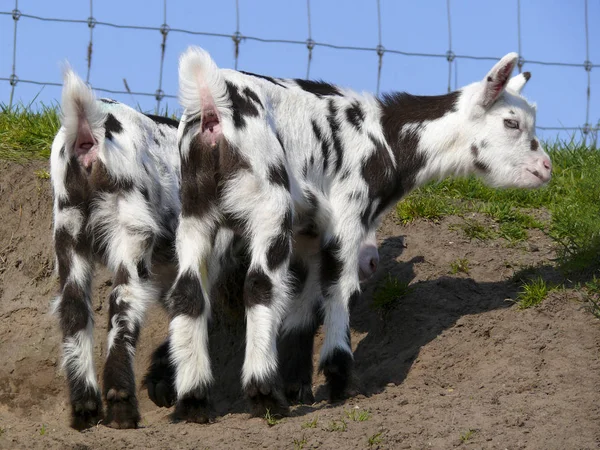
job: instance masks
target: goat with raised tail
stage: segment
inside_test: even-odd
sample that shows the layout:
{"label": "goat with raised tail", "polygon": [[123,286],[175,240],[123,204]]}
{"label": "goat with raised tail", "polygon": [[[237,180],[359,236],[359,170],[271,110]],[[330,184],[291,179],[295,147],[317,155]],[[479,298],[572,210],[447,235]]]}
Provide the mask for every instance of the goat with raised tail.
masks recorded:
{"label": "goat with raised tail", "polygon": [[[174,417],[202,422],[208,420],[208,397],[213,378],[208,351],[207,323],[210,312],[210,282],[205,275],[218,231],[226,227],[247,240],[251,266],[243,286],[247,325],[245,361],[242,370],[242,384],[256,415],[276,406],[285,408],[285,394],[294,399],[311,399],[311,357],[288,359],[291,348],[310,356],[316,325],[315,310],[320,308],[324,319],[325,336],[320,361],[333,401],[345,395],[353,363],[349,325],[349,304],[360,292],[359,275],[362,264],[359,247],[376,229],[386,211],[411,190],[431,180],[476,174],[491,186],[533,188],[546,184],[551,178],[551,162],[534,134],[536,109],[519,94],[529,77],[527,72],[509,79],[518,58],[514,52],[501,59],[481,81],[442,96],[415,96],[399,92],[378,98],[319,82],[273,78],[219,69],[205,51],[191,47],[180,59],[180,100],[186,112],[179,126],[178,142],[181,153],[181,216],[175,240],[179,271],[168,298],[171,313],[169,363],[173,365],[177,400]],[[276,338],[281,332],[282,357],[278,357]]]}
{"label": "goat with raised tail", "polygon": [[94,368],[93,349],[93,311],[91,301],[91,287],[95,259],[104,262],[113,273],[113,288],[109,301],[108,345],[103,380],[103,396],[107,404],[105,423],[118,428],[136,427],[140,419],[138,409],[132,363],[143,317],[148,304],[158,298],[161,290],[156,275],[160,266],[173,267],[174,235],[180,211],[179,188],[179,156],[176,143],[177,121],[155,116],[147,116],[113,100],[105,99],[96,100],[92,91],[69,69],[65,70],[62,100],[62,126],[53,141],[50,160],[54,205],[54,243],[61,290],[54,304],[63,334],[63,362],[69,386],[73,427],[79,429],[97,424],[103,417],[101,395]]}

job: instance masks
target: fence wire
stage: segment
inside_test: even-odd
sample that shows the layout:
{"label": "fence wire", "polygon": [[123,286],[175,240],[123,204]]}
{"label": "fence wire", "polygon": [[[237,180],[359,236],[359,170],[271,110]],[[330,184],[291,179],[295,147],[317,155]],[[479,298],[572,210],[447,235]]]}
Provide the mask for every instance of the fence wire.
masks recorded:
{"label": "fence wire", "polygon": [[[413,52],[397,49],[385,48],[382,42],[381,7],[380,0],[375,0],[378,37],[378,44],[374,47],[341,45],[313,40],[312,33],[310,0],[306,1],[308,36],[305,41],[289,39],[274,39],[257,36],[245,35],[240,32],[240,13],[239,0],[235,0],[236,28],[233,34],[209,32],[169,27],[167,20],[167,0],[163,0],[163,24],[159,27],[122,24],[95,20],[93,13],[93,0],[90,0],[90,16],[86,19],[70,19],[51,17],[45,17],[24,13],[19,10],[19,1],[15,0],[14,9],[10,11],[0,11],[0,15],[12,16],[13,22],[13,40],[11,73],[9,77],[0,77],[0,81],[7,81],[11,85],[9,108],[12,107],[15,89],[19,83],[61,87],[61,83],[22,79],[17,76],[17,48],[18,24],[21,19],[74,24],[84,24],[88,26],[90,35],[86,58],[87,64],[86,83],[90,84],[94,44],[93,39],[95,26],[134,30],[157,31],[161,34],[158,85],[156,92],[132,92],[124,79],[125,90],[110,89],[93,86],[96,91],[112,94],[124,94],[153,97],[156,99],[158,112],[164,98],[177,98],[176,95],[165,93],[162,88],[165,52],[167,48],[167,38],[170,33],[178,33],[232,39],[234,46],[234,68],[238,68],[239,55],[244,41],[255,41],[265,43],[275,43],[306,46],[308,52],[306,78],[310,77],[311,62],[315,48],[322,47],[336,50],[374,52],[377,56],[377,68],[376,91],[379,95],[383,64],[383,56],[387,53],[411,57],[444,58],[448,61],[448,92],[452,89],[452,76],[454,70],[454,84],[456,90],[457,82],[458,59],[496,61],[501,58],[490,56],[479,56],[454,53],[452,45],[451,0],[446,0],[448,31],[448,50],[444,53],[433,53]],[[600,129],[600,124],[594,126],[590,125],[591,70],[600,66],[591,62],[589,56],[589,37],[588,0],[584,0],[584,11],[586,58],[582,64],[556,61],[544,61],[524,58],[522,51],[521,26],[521,1],[517,0],[518,68],[520,73],[525,64],[561,67],[576,67],[583,68],[587,74],[585,122],[582,126],[537,126],[538,129],[548,131],[582,131],[585,143],[590,136],[595,140]]]}

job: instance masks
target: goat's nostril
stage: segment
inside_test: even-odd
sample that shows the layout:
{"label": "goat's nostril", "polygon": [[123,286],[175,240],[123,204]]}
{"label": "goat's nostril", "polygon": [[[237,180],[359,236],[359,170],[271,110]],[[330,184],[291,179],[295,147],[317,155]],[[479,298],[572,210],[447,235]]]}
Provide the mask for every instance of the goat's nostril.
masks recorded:
{"label": "goat's nostril", "polygon": [[374,272],[377,268],[377,261],[375,259],[371,259],[369,265],[372,271]]}
{"label": "goat's nostril", "polygon": [[544,160],[543,163],[544,167],[549,170],[551,170],[551,164],[550,160]]}

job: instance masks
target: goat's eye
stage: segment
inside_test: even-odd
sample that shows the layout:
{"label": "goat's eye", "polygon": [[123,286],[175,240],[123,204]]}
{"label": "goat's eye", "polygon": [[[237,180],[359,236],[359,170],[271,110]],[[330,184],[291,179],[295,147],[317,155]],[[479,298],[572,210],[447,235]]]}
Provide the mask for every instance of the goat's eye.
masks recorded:
{"label": "goat's eye", "polygon": [[519,129],[519,122],[515,120],[511,119],[505,119],[504,122],[505,127],[508,128],[515,129]]}

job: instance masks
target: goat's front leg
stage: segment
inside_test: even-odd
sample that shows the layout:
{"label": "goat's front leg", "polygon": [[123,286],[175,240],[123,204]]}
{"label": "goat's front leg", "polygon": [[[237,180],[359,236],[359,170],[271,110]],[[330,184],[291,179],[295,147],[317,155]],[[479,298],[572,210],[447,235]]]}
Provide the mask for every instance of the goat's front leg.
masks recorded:
{"label": "goat's front leg", "polygon": [[60,284],[60,293],[54,306],[59,318],[63,336],[63,365],[65,369],[70,393],[71,411],[71,426],[79,430],[95,425],[102,419],[102,406],[99,388],[94,368],[93,351],[93,313],[91,307],[91,287],[93,264],[90,239],[85,231],[86,219],[84,213],[80,208],[70,205],[62,205],[57,202],[55,206],[55,219],[54,241]]}
{"label": "goat's front leg", "polygon": [[330,401],[336,401],[345,397],[350,382],[353,364],[353,356],[351,346],[349,318],[349,312],[350,302],[360,295],[360,286],[358,274],[358,249],[363,237],[361,224],[358,220],[355,227],[349,225],[353,223],[350,218],[337,223],[345,227],[335,231],[325,240],[321,254],[322,261],[321,272],[322,291],[324,296],[323,305],[325,337],[320,356],[320,369],[325,375],[330,392]]}
{"label": "goat's front leg", "polygon": [[136,428],[140,420],[133,367],[133,360],[139,335],[145,312],[150,303],[157,299],[158,291],[149,278],[153,239],[151,234],[126,230],[126,227],[119,227],[113,235],[114,240],[108,248],[108,261],[114,269],[113,289],[109,298],[109,312],[107,356],[104,369],[103,394],[107,404],[106,425],[116,428]]}

